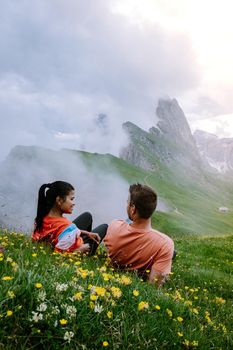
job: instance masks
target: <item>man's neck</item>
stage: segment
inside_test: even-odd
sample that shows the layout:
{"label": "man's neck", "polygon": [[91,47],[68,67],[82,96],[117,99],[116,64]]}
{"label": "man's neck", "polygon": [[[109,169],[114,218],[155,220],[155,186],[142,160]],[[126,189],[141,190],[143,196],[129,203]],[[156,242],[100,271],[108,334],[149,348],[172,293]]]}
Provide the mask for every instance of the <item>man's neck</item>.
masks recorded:
{"label": "man's neck", "polygon": [[147,219],[137,218],[135,218],[132,223],[133,224],[129,224],[133,227],[140,229],[151,230],[152,226],[151,228],[151,218]]}

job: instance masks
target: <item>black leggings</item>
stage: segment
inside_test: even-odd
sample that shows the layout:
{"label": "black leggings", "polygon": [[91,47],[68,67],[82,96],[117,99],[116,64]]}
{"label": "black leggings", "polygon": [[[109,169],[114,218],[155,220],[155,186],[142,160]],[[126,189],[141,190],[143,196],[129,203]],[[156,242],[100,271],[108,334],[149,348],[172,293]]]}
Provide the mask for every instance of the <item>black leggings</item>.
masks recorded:
{"label": "black leggings", "polygon": [[[73,222],[80,230],[85,230],[89,232],[93,232],[97,233],[100,237],[100,243],[104,238],[105,236],[107,231],[108,225],[106,224],[99,225],[99,226],[92,230],[92,225],[93,221],[92,216],[89,212],[84,212],[84,213],[77,217]],[[83,238],[84,243],[88,243],[90,246],[90,255],[94,255],[99,245],[99,244],[85,235],[82,235],[82,240]]]}

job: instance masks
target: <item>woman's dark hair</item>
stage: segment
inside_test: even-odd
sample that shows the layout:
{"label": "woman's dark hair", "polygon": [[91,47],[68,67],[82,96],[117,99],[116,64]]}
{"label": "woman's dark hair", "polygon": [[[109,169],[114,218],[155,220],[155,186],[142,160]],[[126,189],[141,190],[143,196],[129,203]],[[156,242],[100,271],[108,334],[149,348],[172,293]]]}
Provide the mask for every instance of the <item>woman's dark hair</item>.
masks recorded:
{"label": "woman's dark hair", "polygon": [[43,218],[47,215],[54,205],[57,197],[60,196],[63,200],[70,192],[70,191],[74,190],[74,187],[70,184],[66,182],[62,181],[56,181],[50,184],[44,184],[40,187],[38,195],[37,215],[35,219],[35,230],[36,230],[40,231],[42,227],[43,222]]}
{"label": "woman's dark hair", "polygon": [[150,218],[156,208],[157,202],[157,195],[154,190],[150,187],[145,185],[137,184],[132,184],[129,189],[130,197],[130,204],[135,206],[137,210],[140,217],[146,219]]}

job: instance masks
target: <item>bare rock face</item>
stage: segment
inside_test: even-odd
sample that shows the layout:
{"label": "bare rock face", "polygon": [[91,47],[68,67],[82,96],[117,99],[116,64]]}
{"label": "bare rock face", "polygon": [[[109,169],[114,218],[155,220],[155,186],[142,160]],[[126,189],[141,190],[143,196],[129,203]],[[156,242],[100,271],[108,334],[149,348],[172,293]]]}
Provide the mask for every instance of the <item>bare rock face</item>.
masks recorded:
{"label": "bare rock face", "polygon": [[190,147],[196,150],[196,146],[195,141],[192,136],[190,128],[185,116],[176,99],[168,100],[164,100],[160,99],[156,110],[156,114],[159,119],[157,126],[160,131],[168,138],[172,138],[173,142],[186,144]]}
{"label": "bare rock face", "polygon": [[233,170],[233,138],[225,138],[219,139],[216,135],[208,133],[203,131],[198,130],[194,132],[194,137],[201,155],[204,161],[208,163],[211,167],[216,169],[219,173],[231,173]]}
{"label": "bare rock face", "polygon": [[121,151],[121,157],[127,161],[146,170],[156,170],[158,162],[160,162],[169,166],[172,167],[173,165],[196,170],[202,166],[202,162],[195,140],[192,135],[188,123],[182,110],[175,99],[159,100],[158,106],[156,109],[156,113],[158,121],[156,126],[152,126],[149,130],[149,132],[141,129],[132,123],[128,122],[124,123],[123,126],[129,137],[129,145]]}

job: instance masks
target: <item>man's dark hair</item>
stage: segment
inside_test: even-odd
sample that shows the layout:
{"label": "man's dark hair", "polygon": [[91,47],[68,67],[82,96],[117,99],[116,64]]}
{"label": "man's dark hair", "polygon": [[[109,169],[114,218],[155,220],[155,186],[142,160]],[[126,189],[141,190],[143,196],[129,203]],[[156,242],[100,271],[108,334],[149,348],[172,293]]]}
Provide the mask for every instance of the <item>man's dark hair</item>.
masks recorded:
{"label": "man's dark hair", "polygon": [[134,184],[129,187],[130,198],[130,205],[134,205],[137,210],[138,214],[141,218],[147,219],[150,218],[154,211],[156,207],[157,203],[157,195],[153,189],[148,186],[139,184]]}

